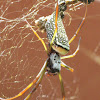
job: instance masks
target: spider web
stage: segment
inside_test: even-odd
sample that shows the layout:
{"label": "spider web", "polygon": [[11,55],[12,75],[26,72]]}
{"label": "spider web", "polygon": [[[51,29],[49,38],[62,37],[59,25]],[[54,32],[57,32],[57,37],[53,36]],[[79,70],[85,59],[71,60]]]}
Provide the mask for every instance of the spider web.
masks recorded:
{"label": "spider web", "polygon": [[[40,70],[42,68],[43,64],[47,58],[47,55],[41,43],[34,34],[25,21],[26,18],[28,21],[37,32],[41,38],[45,41],[45,42],[48,47],[48,42],[46,38],[46,33],[41,33],[37,28],[34,23],[39,17],[46,16],[50,15],[55,9],[55,2],[57,1],[51,0],[1,0],[0,3],[0,97],[5,98],[11,97],[17,94],[31,82],[36,76]],[[59,81],[58,76],[50,77],[44,75],[42,82],[39,86],[39,87],[34,94],[33,94],[31,99],[38,100],[54,100],[56,97],[56,100],[61,100],[61,96],[60,85]],[[75,100],[80,98],[79,95],[79,83],[80,77],[78,77],[78,72],[79,70],[73,73],[68,72],[68,70],[66,75],[66,70],[62,69],[62,75],[65,86],[66,95],[68,100]],[[79,12],[79,10],[73,12],[69,9],[69,13],[65,12],[65,17],[64,24],[68,33],[69,38],[70,38],[74,35],[73,34],[77,28],[82,17],[79,17],[84,15],[84,12],[81,16],[81,12]],[[92,50],[90,49],[88,50],[83,44],[81,49],[82,53],[82,54],[86,55],[93,61],[98,65],[100,66],[99,59],[100,61],[100,56],[98,56],[100,53],[100,43],[99,39],[96,43],[96,44]],[[70,60],[64,60],[64,62],[68,62],[67,64],[71,66],[82,66],[78,64],[78,57],[73,58],[70,62]],[[77,38],[73,45],[72,44],[70,52],[71,54],[76,49],[78,41],[78,39]],[[18,100],[23,100],[29,92],[31,90],[28,90],[24,95],[19,98],[16,99]],[[88,19],[95,19],[98,13],[97,13],[93,16],[91,13],[90,16],[86,18]],[[85,12],[84,7],[80,10]],[[91,7],[94,7],[93,3]],[[72,6],[68,8],[74,8]],[[93,56],[88,55],[89,53]],[[82,32],[84,30],[84,26],[83,28]],[[95,58],[93,58],[94,56],[95,54]],[[73,46],[75,45],[76,47]],[[79,68],[75,69],[76,70]]]}

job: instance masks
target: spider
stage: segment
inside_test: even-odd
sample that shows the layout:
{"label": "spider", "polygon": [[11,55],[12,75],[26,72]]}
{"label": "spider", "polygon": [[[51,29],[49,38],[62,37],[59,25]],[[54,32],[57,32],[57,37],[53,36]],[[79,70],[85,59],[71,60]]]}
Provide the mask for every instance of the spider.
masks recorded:
{"label": "spider", "polygon": [[[11,100],[16,98],[24,94],[30,87],[34,85],[33,89],[32,90],[27,96],[24,100],[28,100],[32,94],[37,88],[41,82],[43,77],[44,73],[47,72],[47,74],[51,76],[56,75],[58,74],[61,86],[62,98],[64,100],[65,100],[65,93],[62,78],[60,73],[61,69],[61,67],[63,67],[72,72],[74,71],[73,68],[70,67],[65,64],[61,59],[71,58],[75,56],[79,50],[79,48],[80,40],[78,46],[76,50],[73,54],[61,57],[60,55],[64,55],[67,54],[70,48],[69,46],[73,40],[74,40],[82,26],[85,20],[87,11],[87,6],[86,4],[86,9],[85,14],[77,30],[72,38],[68,41],[68,37],[67,37],[65,29],[63,25],[62,19],[64,18],[64,12],[67,8],[67,5],[73,3],[75,3],[77,0],[58,0],[58,4],[57,2],[56,7],[55,13],[54,11],[50,16],[38,18],[40,19],[36,21],[36,25],[38,26],[41,31],[45,31],[47,33],[47,37],[49,41],[49,50],[47,50],[45,43],[42,38],[41,39],[37,33],[28,22],[29,21],[25,20],[31,29],[37,37],[41,42],[43,44],[44,48],[47,53],[48,57],[40,71],[34,80],[25,88],[18,94],[13,97],[6,99],[0,98],[2,100]],[[86,2],[86,0],[85,0],[78,0],[84,2]],[[89,0],[89,3],[93,1],[95,0]],[[87,0],[87,4],[88,2],[88,0]]]}

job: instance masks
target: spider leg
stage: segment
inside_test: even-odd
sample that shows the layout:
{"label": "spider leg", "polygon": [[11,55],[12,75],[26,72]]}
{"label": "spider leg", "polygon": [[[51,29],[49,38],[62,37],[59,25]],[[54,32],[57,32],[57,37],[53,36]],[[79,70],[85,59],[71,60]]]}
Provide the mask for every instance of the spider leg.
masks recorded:
{"label": "spider leg", "polygon": [[43,78],[44,72],[45,74],[45,69],[44,69],[40,76],[40,77],[37,82],[35,86],[34,86],[32,90],[27,96],[24,100],[29,100],[29,99],[35,90],[37,89]]}
{"label": "spider leg", "polygon": [[51,48],[55,38],[57,31],[57,25],[58,13],[58,4],[57,2],[56,10],[55,23],[55,28],[56,26],[53,37],[50,44],[50,48]]}
{"label": "spider leg", "polygon": [[44,47],[46,52],[47,52],[47,48],[45,42],[43,40],[32,27],[26,19],[25,20],[26,22],[34,33],[41,42],[42,43]]}
{"label": "spider leg", "polygon": [[73,54],[61,57],[61,59],[71,58],[75,56],[79,50],[80,44],[81,37],[79,40],[78,46],[76,50]]}
{"label": "spider leg", "polygon": [[[25,88],[18,94],[13,97],[6,99],[1,98],[1,100],[11,100],[21,96],[31,87],[39,80],[37,79],[40,79],[42,73],[44,73],[47,65],[47,60],[46,60],[42,68],[34,80]],[[42,75],[42,77],[43,77],[43,76]]]}
{"label": "spider leg", "polygon": [[29,100],[29,99],[35,90],[36,90],[40,83],[42,79],[42,76],[40,80],[38,80],[38,83],[37,81],[35,88],[34,86],[31,92],[30,92],[24,100]]}
{"label": "spider leg", "polygon": [[68,71],[69,69],[72,73],[74,70],[74,69],[70,67],[63,62],[61,60],[61,66],[67,69]]}
{"label": "spider leg", "polygon": [[58,73],[59,78],[61,87],[62,96],[63,100],[65,100],[65,94],[63,82],[62,78],[60,73]]}
{"label": "spider leg", "polygon": [[80,23],[80,24],[73,37],[69,40],[69,44],[73,41],[78,34],[80,30],[81,29],[84,22],[86,18],[87,12],[87,5],[86,3],[86,8],[84,17],[83,18]]}

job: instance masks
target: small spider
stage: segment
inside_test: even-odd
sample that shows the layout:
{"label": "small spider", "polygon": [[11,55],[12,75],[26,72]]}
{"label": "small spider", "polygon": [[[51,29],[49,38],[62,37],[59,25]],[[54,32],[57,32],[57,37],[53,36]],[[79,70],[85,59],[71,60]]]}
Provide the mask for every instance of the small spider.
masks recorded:
{"label": "small spider", "polygon": [[[86,17],[87,10],[87,6],[86,4],[86,9],[85,14],[77,30],[72,38],[68,41],[68,37],[67,37],[66,33],[62,20],[64,17],[64,12],[67,8],[67,5],[73,3],[74,3],[78,0],[58,0],[58,3],[56,5],[56,11],[50,15],[46,17],[42,17],[38,20],[35,22],[39,29],[43,32],[45,31],[47,33],[47,37],[49,41],[49,50],[47,50],[47,48],[44,41],[43,41],[32,27],[28,22],[29,21],[25,20],[34,33],[42,43],[46,52],[47,52],[48,57],[40,71],[34,80],[25,88],[18,94],[16,96],[6,99],[0,98],[2,100],[11,100],[16,98],[24,94],[30,87],[34,85],[34,88],[32,90],[24,100],[28,100],[33,92],[35,91],[41,82],[43,77],[44,73],[47,72],[47,74],[51,76],[56,75],[58,74],[61,86],[61,88],[62,96],[63,100],[65,100],[65,95],[63,83],[62,78],[60,73],[61,69],[61,67],[63,67],[72,72],[73,72],[73,68],[70,67],[65,64],[61,59],[71,58],[75,56],[79,50],[79,43],[76,50],[73,54],[61,57],[60,54],[63,55],[67,54],[70,49],[69,44],[74,40],[82,26]],[[86,2],[86,0],[80,0],[78,1]],[[89,4],[91,2],[94,0],[89,0]],[[88,3],[88,0],[87,1]],[[80,41],[79,42],[80,44]]]}

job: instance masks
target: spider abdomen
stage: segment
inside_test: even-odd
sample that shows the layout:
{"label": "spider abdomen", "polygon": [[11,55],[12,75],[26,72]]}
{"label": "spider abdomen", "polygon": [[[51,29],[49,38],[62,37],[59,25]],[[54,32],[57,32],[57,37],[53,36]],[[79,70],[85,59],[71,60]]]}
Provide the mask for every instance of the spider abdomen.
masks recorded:
{"label": "spider abdomen", "polygon": [[[55,38],[53,42],[52,48],[57,52],[64,55],[69,51],[70,47],[69,48],[68,38],[63,24],[62,19],[60,15],[60,11],[58,14],[57,25],[58,30],[57,31]],[[45,26],[47,35],[49,42],[51,42],[54,34],[55,28],[55,12],[49,16],[46,22]]]}

